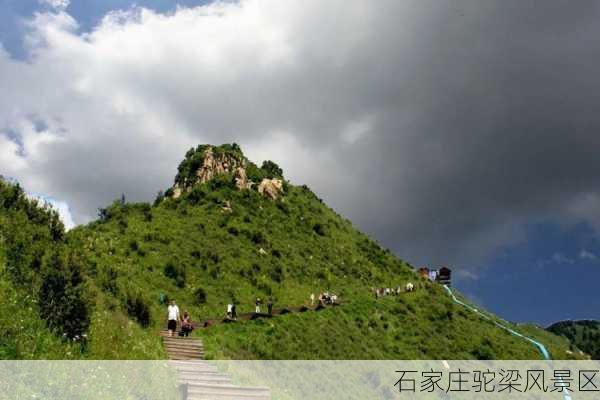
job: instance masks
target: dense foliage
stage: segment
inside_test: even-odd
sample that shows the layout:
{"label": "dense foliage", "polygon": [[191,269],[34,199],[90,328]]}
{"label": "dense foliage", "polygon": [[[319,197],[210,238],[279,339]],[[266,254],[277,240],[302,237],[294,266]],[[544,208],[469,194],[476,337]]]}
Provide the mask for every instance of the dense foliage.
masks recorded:
{"label": "dense foliage", "polygon": [[595,360],[600,360],[600,321],[588,320],[582,320],[580,321],[564,321],[553,324],[547,329],[552,333],[563,336],[570,340],[575,347],[587,353]]}
{"label": "dense foliage", "polygon": [[61,337],[68,339],[81,339],[88,325],[87,305],[83,297],[81,266],[63,258],[65,238],[64,228],[57,213],[47,205],[28,198],[20,186],[0,179],[0,302],[0,354],[1,358],[76,357],[83,341],[73,346],[62,341]]}

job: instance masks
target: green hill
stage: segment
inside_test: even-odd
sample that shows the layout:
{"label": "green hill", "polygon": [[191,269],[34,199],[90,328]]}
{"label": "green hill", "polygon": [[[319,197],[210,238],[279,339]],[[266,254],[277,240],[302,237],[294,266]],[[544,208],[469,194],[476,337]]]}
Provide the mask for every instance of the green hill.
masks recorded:
{"label": "green hill", "polygon": [[570,340],[574,347],[590,355],[592,359],[600,360],[600,321],[590,320],[582,320],[578,321],[563,321],[553,324],[546,329],[554,334],[565,337]]}
{"label": "green hill", "polygon": [[[308,187],[289,184],[277,164],[266,161],[260,168],[246,159],[237,144],[216,147],[205,145],[190,150],[178,168],[174,186],[158,195],[154,203],[127,203],[124,197],[99,212],[99,220],[65,233],[54,213],[22,200],[44,217],[30,215],[9,204],[1,210],[8,225],[2,227],[4,263],[0,280],[2,290],[13,291],[13,303],[28,316],[32,334],[45,344],[33,353],[18,352],[19,344],[0,342],[0,355],[21,358],[55,357],[57,349],[68,348],[73,357],[110,359],[165,358],[157,332],[165,326],[165,299],[176,299],[182,310],[188,310],[196,322],[224,315],[226,304],[234,299],[240,313],[253,311],[255,297],[275,299],[275,307],[308,304],[310,294],[330,290],[340,295],[343,305],[318,312],[290,314],[269,319],[225,324],[194,331],[203,338],[209,358],[330,359],[473,359],[522,359],[541,358],[534,345],[505,331],[488,321],[453,302],[441,286],[419,278],[412,267],[353,227],[350,222],[325,205]],[[527,334],[544,343],[556,358],[568,357],[569,341],[534,327],[527,327]],[[408,282],[415,283],[417,291],[375,300],[370,288],[403,286]],[[44,240],[22,243],[9,237],[23,224],[40,235]],[[7,316],[1,329],[13,329],[16,321]],[[2,182],[2,198],[16,186]],[[14,261],[14,253],[34,254]],[[21,281],[21,272],[25,270],[28,279]],[[27,310],[27,295],[32,306]]]}

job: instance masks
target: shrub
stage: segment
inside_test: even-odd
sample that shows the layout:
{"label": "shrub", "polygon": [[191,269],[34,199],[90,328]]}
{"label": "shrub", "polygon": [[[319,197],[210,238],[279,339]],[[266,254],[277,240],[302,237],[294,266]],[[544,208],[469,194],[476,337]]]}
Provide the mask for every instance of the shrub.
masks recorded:
{"label": "shrub", "polygon": [[270,179],[277,178],[282,178],[283,176],[283,171],[275,162],[268,160],[267,160],[262,163],[261,169],[264,173],[266,177]]}
{"label": "shrub", "polygon": [[129,289],[127,293],[126,298],[126,308],[127,312],[130,317],[135,319],[142,327],[147,328],[150,324],[151,319],[151,315],[150,308],[147,302],[139,291]]}
{"label": "shrub", "polygon": [[100,282],[101,286],[105,291],[114,295],[117,294],[118,290],[117,282],[118,274],[117,270],[111,267],[108,267],[104,269],[102,274],[100,278]]}
{"label": "shrub", "polygon": [[273,281],[280,283],[283,281],[285,273],[284,268],[280,265],[276,265],[270,272],[270,276]]}
{"label": "shrub", "polygon": [[324,225],[320,223],[316,223],[313,227],[314,232],[320,236],[326,236],[326,229]]}
{"label": "shrub", "polygon": [[82,267],[71,254],[62,254],[56,250],[45,259],[41,275],[42,281],[38,296],[40,308],[40,316],[44,319],[51,330],[68,338],[75,338],[82,335],[89,326],[89,317],[88,306],[84,296],[83,278],[81,273]]}
{"label": "shrub", "polygon": [[265,234],[261,231],[255,231],[251,233],[251,240],[254,244],[258,245],[266,243],[267,240]]}
{"label": "shrub", "polygon": [[173,280],[178,287],[182,288],[185,286],[186,278],[186,274],[185,267],[181,265],[176,265],[173,261],[168,262],[164,269],[164,275],[169,278]]}
{"label": "shrub", "polygon": [[137,252],[139,249],[139,242],[138,244],[137,240],[131,240],[129,244],[129,249],[130,247],[131,251]]}
{"label": "shrub", "polygon": [[201,287],[200,287],[195,290],[194,295],[195,303],[198,305],[205,304],[207,300],[207,294],[205,290]]}

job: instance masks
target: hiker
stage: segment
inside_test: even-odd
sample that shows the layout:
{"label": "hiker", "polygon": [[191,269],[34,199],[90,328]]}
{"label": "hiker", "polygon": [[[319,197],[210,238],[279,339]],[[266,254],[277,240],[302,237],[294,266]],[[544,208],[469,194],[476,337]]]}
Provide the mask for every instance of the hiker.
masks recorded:
{"label": "hiker", "polygon": [[172,337],[177,328],[177,322],[180,318],[180,314],[178,306],[176,304],[175,300],[173,299],[168,307],[168,311],[167,315],[169,336]]}
{"label": "hiker", "polygon": [[233,317],[233,304],[229,303],[227,306],[227,309],[226,314],[227,318],[232,319]]}
{"label": "hiker", "polygon": [[273,301],[272,297],[269,297],[268,304],[267,302],[268,314],[271,315],[272,315]]}
{"label": "hiker", "polygon": [[237,315],[235,302],[232,302],[231,306],[231,311],[232,319],[235,320],[237,319]]}
{"label": "hiker", "polygon": [[315,294],[313,293],[311,293],[310,298],[311,302],[311,306],[315,305],[314,304],[315,298]]}
{"label": "hiker", "polygon": [[182,336],[187,337],[192,332],[194,328],[192,323],[191,318],[187,310],[185,311],[184,312],[183,317],[181,320],[181,330]]}
{"label": "hiker", "polygon": [[408,292],[412,292],[414,290],[414,286],[413,283],[409,282],[406,285],[406,291]]}
{"label": "hiker", "polygon": [[257,298],[255,302],[255,313],[260,313],[260,308],[261,302],[260,298]]}

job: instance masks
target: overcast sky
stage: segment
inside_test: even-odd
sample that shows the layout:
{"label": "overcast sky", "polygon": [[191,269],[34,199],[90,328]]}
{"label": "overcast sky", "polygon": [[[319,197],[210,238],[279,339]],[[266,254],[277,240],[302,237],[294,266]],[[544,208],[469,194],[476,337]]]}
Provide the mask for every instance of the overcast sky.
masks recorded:
{"label": "overcast sky", "polygon": [[[18,179],[28,191],[53,198],[80,224],[95,218],[96,210],[124,192],[130,200],[151,201],[158,190],[171,186],[177,166],[188,148],[199,143],[238,142],[252,160],[274,159],[295,184],[307,184],[334,208],[412,264],[448,264],[459,270],[464,288],[490,307],[511,313],[476,290],[493,280],[498,268],[514,269],[515,280],[532,282],[537,274],[552,272],[557,277],[589,274],[600,279],[598,234],[600,230],[600,1],[507,0],[487,1],[388,0],[372,1],[253,0],[204,4],[198,1],[137,1],[134,7],[131,1],[0,0],[0,89],[0,174]],[[600,300],[594,289],[583,298],[593,302],[588,306],[580,303],[544,318],[517,315],[543,321],[584,314],[600,318]],[[567,292],[580,294],[584,288],[574,279]],[[553,244],[537,248],[552,232]],[[541,296],[539,312],[547,299]]]}

